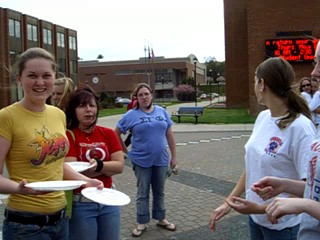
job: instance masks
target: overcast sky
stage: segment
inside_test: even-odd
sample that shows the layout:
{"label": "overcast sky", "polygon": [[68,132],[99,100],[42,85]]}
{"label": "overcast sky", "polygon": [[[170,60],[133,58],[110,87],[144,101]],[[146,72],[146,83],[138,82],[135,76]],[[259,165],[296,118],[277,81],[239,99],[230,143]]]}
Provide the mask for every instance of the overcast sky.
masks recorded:
{"label": "overcast sky", "polygon": [[0,0],[0,7],[12,9],[77,31],[78,39],[78,56],[85,60],[96,59],[99,54],[104,55],[104,61],[123,60],[135,60],[145,55],[143,46],[153,48],[155,56],[163,56],[167,58],[176,57],[186,57],[190,54],[195,54],[200,62],[204,62],[207,57],[214,57],[219,61],[225,61],[224,31],[223,0],[163,0],[159,1],[153,0],[117,0],[113,1],[105,0]]}

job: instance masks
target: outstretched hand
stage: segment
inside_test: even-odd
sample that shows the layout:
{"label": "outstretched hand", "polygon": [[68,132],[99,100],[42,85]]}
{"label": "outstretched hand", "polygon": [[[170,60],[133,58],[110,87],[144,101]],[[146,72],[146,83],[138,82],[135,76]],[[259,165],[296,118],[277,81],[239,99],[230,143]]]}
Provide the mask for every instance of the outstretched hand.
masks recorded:
{"label": "outstretched hand", "polygon": [[233,202],[229,199],[226,199],[226,203],[232,208],[236,211],[242,214],[264,214],[266,206],[257,204],[257,203],[250,201],[247,200],[240,197],[232,197]]}
{"label": "outstretched hand", "polygon": [[209,222],[209,226],[212,231],[215,231],[216,229],[216,222],[220,220],[223,217],[230,212],[231,208],[230,207],[227,203],[224,203],[221,205],[213,211],[210,217]]}
{"label": "outstretched hand", "polygon": [[89,178],[90,179],[86,180],[87,183],[83,185],[82,186],[86,188],[89,187],[96,187],[101,190],[102,188],[103,190],[104,186],[103,182],[101,182],[101,181],[97,179],[93,179]]}

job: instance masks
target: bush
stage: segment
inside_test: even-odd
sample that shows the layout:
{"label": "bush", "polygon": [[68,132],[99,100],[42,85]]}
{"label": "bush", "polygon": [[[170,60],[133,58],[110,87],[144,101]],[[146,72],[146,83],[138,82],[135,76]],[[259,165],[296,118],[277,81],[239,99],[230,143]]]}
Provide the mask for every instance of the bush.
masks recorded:
{"label": "bush", "polygon": [[181,101],[194,101],[195,99],[195,90],[191,85],[183,84],[181,85],[179,85],[173,89],[178,100]]}

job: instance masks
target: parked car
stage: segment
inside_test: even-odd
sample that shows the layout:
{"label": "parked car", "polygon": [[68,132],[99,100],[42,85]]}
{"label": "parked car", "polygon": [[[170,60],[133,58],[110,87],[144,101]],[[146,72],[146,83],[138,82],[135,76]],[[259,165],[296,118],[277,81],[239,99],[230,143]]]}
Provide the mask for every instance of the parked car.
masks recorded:
{"label": "parked car", "polygon": [[200,99],[206,99],[207,98],[207,94],[201,94],[200,97]]}
{"label": "parked car", "polygon": [[213,99],[217,97],[219,97],[219,94],[215,93],[210,93],[209,96],[211,96],[212,100]]}
{"label": "parked car", "polygon": [[121,98],[117,100],[116,99],[116,103],[121,103],[126,105],[130,103],[132,101],[130,99],[126,98]]}

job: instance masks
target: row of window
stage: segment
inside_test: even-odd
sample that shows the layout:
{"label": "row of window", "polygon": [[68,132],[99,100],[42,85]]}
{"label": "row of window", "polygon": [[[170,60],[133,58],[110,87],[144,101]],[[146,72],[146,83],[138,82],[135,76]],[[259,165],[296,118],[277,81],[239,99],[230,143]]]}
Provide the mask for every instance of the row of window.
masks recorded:
{"label": "row of window", "polygon": [[[21,26],[20,21],[13,19],[9,19],[9,36],[17,38],[21,38]],[[37,42],[38,40],[38,30],[36,25],[28,24],[27,25],[27,38],[28,40]],[[52,33],[51,29],[43,28],[43,41],[45,44],[52,45]],[[58,31],[57,36],[57,46],[60,47],[64,48],[65,46],[65,34],[63,33],[59,33]],[[73,36],[69,36],[69,49],[75,50],[77,49],[76,42],[76,38]]]}
{"label": "row of window", "polygon": [[[65,73],[66,71],[66,59],[64,58],[58,58],[57,61],[59,67],[59,71]],[[70,60],[70,73],[72,74],[76,74],[77,72],[77,61],[75,60]],[[10,51],[10,64],[13,65],[16,61],[16,59],[20,53],[15,51]]]}

